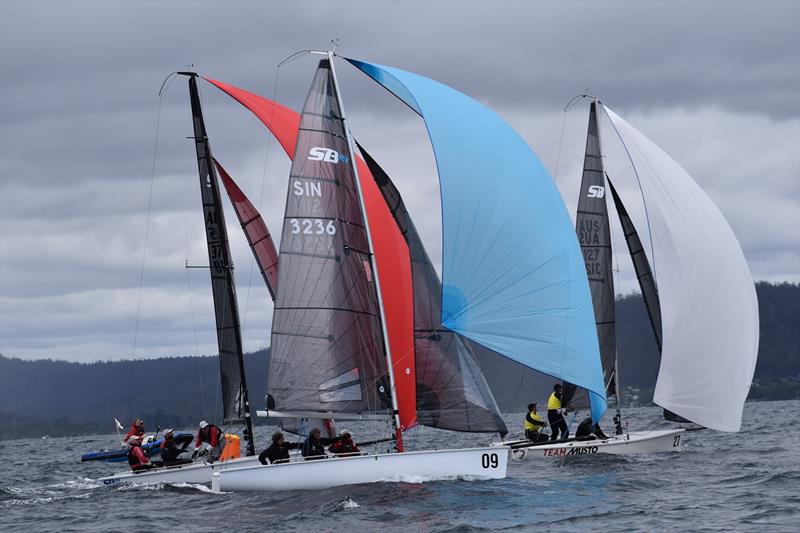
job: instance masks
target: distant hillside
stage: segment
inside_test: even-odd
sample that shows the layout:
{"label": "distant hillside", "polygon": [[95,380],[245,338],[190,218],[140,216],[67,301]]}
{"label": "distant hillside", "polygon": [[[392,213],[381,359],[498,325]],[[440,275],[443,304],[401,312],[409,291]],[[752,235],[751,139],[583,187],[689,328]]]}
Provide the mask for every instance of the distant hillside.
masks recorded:
{"label": "distant hillside", "polygon": [[[120,362],[103,362],[84,364],[48,360],[26,361],[0,356],[0,437],[77,434],[93,431],[112,431],[114,416],[127,425],[132,417],[142,416],[150,429],[160,426],[192,427],[201,419],[218,421],[220,417],[218,364],[216,357],[179,357]],[[760,308],[761,332],[759,359],[750,399],[777,399],[796,398],[800,393],[800,286],[793,284],[777,284],[758,283],[757,288]],[[617,313],[621,384],[646,391],[653,388],[658,369],[659,358],[641,296],[632,294],[617,301]],[[527,402],[528,394],[538,386],[548,387],[553,378],[537,379],[520,387],[504,387],[514,374],[513,364],[480,355],[487,379],[494,386],[499,406],[506,411],[518,409]],[[246,355],[246,368],[252,406],[261,407],[266,390],[268,349]]]}

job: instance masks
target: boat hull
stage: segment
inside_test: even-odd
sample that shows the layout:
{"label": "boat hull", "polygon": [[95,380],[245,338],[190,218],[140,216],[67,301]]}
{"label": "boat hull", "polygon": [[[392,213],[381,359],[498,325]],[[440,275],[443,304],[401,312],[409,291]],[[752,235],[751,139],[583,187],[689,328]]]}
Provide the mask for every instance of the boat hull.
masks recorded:
{"label": "boat hull", "polygon": [[632,432],[626,435],[612,437],[608,439],[546,443],[530,446],[521,446],[522,441],[497,443],[500,446],[511,446],[511,458],[518,461],[529,459],[550,459],[566,457],[609,454],[616,455],[629,455],[680,451],[683,441],[684,429],[660,430]]}
{"label": "boat hull", "polygon": [[339,457],[313,461],[301,461],[267,466],[259,465],[230,468],[220,471],[212,485],[215,490],[228,491],[266,491],[324,489],[338,486],[380,482],[406,482],[417,483],[436,480],[461,478],[492,479],[506,478],[508,447],[487,447],[480,448],[453,450],[436,450],[400,453],[363,455],[351,457]]}
{"label": "boat hull", "polygon": [[98,481],[106,485],[114,485],[126,483],[148,484],[165,483],[178,483],[207,484],[211,483],[214,472],[218,472],[224,469],[255,464],[259,464],[256,456],[233,459],[224,462],[210,463],[197,463],[154,469],[136,473],[128,471],[101,478]]}

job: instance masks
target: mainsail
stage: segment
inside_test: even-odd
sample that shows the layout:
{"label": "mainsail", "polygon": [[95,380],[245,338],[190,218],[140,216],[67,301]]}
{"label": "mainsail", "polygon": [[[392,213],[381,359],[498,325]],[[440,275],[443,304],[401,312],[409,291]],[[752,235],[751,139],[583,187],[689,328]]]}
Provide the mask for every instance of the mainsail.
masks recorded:
{"label": "mainsail", "polygon": [[[401,428],[407,429],[416,425],[416,371],[414,346],[412,289],[411,272],[408,248],[383,199],[362,157],[356,157],[358,175],[373,236],[374,256],[381,279],[392,280],[381,287],[386,316],[389,344],[394,355],[393,364]],[[273,133],[289,157],[295,156],[297,135],[300,124],[300,115],[293,110],[260,96],[213,79],[205,78],[212,84],[229,95],[253,113]]]}
{"label": "mainsail", "polygon": [[[582,252],[591,293],[601,357],[606,394],[612,396],[615,392],[615,370],[616,352],[614,283],[613,279],[611,237],[609,223],[603,165],[596,113],[596,103],[592,101],[590,109],[584,162],[576,218],[576,230]],[[582,408],[588,407],[588,399],[584,389],[577,389],[573,384],[564,382],[563,399],[565,407]]]}
{"label": "mainsail", "polygon": [[[366,199],[372,230],[383,232],[375,244],[375,257],[382,276],[386,267],[390,267],[385,278],[395,280],[389,287],[383,286],[385,304],[389,310],[399,298],[413,299],[413,323],[409,323],[413,339],[413,358],[396,348],[399,335],[394,335],[390,324],[390,337],[392,341],[396,382],[404,375],[416,375],[416,406],[419,423],[434,427],[462,431],[506,433],[506,428],[480,367],[475,360],[476,355],[496,366],[501,366],[508,361],[442,327],[434,331],[433,319],[439,316],[441,285],[417,232],[397,190],[381,167],[360,145],[363,157],[357,157],[359,176]],[[292,133],[296,136],[299,118],[292,118],[292,111],[270,100],[215,80],[208,80],[249,109],[274,133],[291,157],[294,153]],[[401,407],[401,421],[409,419],[406,396],[401,388],[397,397]],[[402,313],[393,313],[395,321],[403,325]],[[506,376],[501,381],[507,389],[510,381]],[[411,285],[404,279],[413,279],[413,293]],[[400,242],[393,236],[400,235]]]}
{"label": "mainsail", "polygon": [[216,159],[214,164],[230,199],[260,270],[271,297],[274,299],[277,285],[278,269],[278,254],[269,231],[260,214],[250,201]]}
{"label": "mainsail", "polygon": [[196,81],[196,73],[185,73],[188,75],[195,141],[209,261],[209,266],[215,311],[221,378],[224,423],[244,422],[248,456],[254,454],[251,418],[244,372],[243,352],[232,264],[218,182],[215,174]]}
{"label": "mainsail", "polygon": [[441,191],[443,238],[441,314],[438,321],[442,326],[525,366],[589,389],[593,418],[598,419],[606,409],[606,398],[590,292],[577,239],[561,197],[546,169],[518,134],[494,113],[462,93],[422,76],[390,67],[346,59],[400,99],[424,119],[435,154]]}
{"label": "mainsail", "polygon": [[390,407],[389,384],[374,277],[370,263],[369,246],[358,197],[348,142],[328,60],[321,60],[303,109],[291,171],[280,250],[280,266],[272,329],[271,356],[268,390],[279,410],[345,413],[383,411]]}
{"label": "mainsail", "polygon": [[751,384],[757,357],[759,334],[758,304],[753,280],[742,250],[732,230],[718,208],[684,169],[650,140],[608,108],[604,107],[610,121],[628,153],[640,186],[652,240],[653,255],[651,259],[659,294],[662,328],[662,355],[654,399],[658,405],[705,427],[722,431],[740,430],[743,406]]}

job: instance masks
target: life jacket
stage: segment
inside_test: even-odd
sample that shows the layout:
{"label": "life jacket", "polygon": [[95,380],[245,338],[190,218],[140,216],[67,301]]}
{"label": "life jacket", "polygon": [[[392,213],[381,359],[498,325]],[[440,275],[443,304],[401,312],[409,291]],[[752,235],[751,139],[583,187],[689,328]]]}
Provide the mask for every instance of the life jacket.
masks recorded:
{"label": "life jacket", "polygon": [[142,460],[139,454],[144,455],[143,449],[139,446],[131,446],[127,453],[127,458],[130,466],[132,470],[136,470],[140,468],[145,464]]}
{"label": "life jacket", "polygon": [[196,446],[200,446],[204,442],[208,442],[212,447],[217,445],[224,436],[222,431],[216,426],[210,423],[208,427],[207,426],[208,432],[204,435],[204,430],[199,430],[195,442]]}
{"label": "life jacket", "polygon": [[[539,431],[544,425],[538,425],[530,422],[526,416],[524,423],[524,428],[527,432],[527,430]],[[533,420],[541,422],[541,418],[539,414],[531,411],[528,416]]]}
{"label": "life jacket", "polygon": [[554,391],[550,396],[547,403],[547,407],[548,411],[551,410],[556,410],[561,409],[562,405],[561,399],[558,397],[556,392]]}

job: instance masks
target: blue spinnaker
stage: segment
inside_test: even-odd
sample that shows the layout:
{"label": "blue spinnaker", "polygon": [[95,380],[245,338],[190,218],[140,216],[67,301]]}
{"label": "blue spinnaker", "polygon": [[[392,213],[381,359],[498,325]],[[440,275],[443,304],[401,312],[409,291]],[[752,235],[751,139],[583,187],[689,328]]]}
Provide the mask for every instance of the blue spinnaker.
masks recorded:
{"label": "blue spinnaker", "polygon": [[433,80],[395,68],[347,59],[423,117],[432,143],[439,174],[442,209],[442,325],[528,367],[588,389],[593,419],[598,420],[607,407],[592,301],[580,247],[565,206],[551,176],[524,140],[499,116],[470,97]]}

